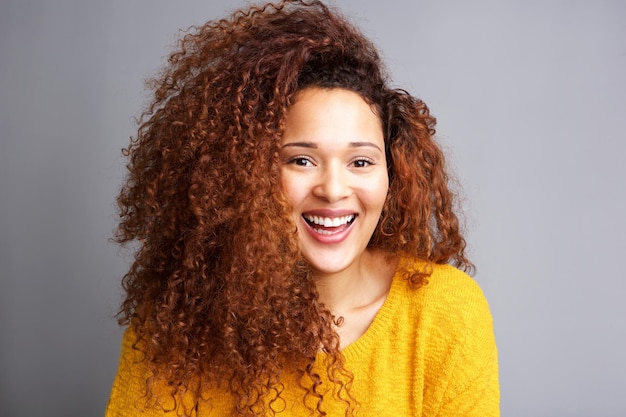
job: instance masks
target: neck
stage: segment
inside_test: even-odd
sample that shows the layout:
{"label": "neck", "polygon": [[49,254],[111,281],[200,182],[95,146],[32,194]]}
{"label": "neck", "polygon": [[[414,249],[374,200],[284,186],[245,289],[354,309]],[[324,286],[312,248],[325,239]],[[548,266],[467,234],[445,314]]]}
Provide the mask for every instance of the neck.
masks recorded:
{"label": "neck", "polygon": [[356,310],[361,309],[379,301],[381,297],[384,299],[389,289],[395,268],[395,263],[382,253],[366,250],[359,261],[342,271],[330,274],[317,274],[316,279],[316,285],[320,300],[335,316],[342,316]]}
{"label": "neck", "polygon": [[359,262],[344,271],[332,274],[319,274],[316,280],[316,285],[320,300],[332,313],[338,321],[335,328],[340,340],[340,348],[343,349],[361,337],[368,329],[385,300],[390,289],[397,263],[392,257],[379,253],[366,251]]}

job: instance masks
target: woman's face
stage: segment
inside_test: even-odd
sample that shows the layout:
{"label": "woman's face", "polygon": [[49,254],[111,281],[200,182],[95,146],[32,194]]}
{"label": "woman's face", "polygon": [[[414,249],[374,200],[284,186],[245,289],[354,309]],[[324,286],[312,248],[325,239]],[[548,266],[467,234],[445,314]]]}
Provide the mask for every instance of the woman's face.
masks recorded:
{"label": "woman's face", "polygon": [[355,92],[342,89],[308,88],[298,93],[295,101],[287,113],[281,145],[281,178],[283,190],[293,208],[293,218],[297,226],[300,248],[307,261],[321,274],[331,274],[357,267],[379,220],[388,190],[388,180],[382,123],[371,107]]}

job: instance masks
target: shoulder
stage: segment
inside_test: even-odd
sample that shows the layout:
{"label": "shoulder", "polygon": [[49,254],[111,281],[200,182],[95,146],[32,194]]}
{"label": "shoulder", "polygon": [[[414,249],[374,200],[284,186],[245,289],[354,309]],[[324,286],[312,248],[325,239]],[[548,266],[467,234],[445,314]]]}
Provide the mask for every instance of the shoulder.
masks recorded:
{"label": "shoulder", "polygon": [[476,314],[485,313],[486,308],[488,311],[487,301],[482,290],[474,279],[462,271],[450,265],[443,265],[435,264],[431,273],[427,280],[426,284],[422,290],[427,301],[435,306],[449,311],[460,310],[467,313],[472,313]]}
{"label": "shoulder", "polygon": [[[424,342],[438,346],[453,346],[475,352],[482,349],[495,350],[495,341],[493,331],[493,320],[487,300],[479,286],[474,279],[462,271],[450,265],[428,264],[415,261],[401,265],[401,270],[408,271],[426,271],[430,272],[423,285],[417,288],[413,288],[403,274],[399,273],[394,284],[399,286],[399,292],[404,300],[405,314],[410,315],[418,328],[419,338]],[[430,351],[436,353],[437,349]]]}
{"label": "shoulder", "polygon": [[[490,315],[488,304],[483,292],[474,279],[464,272],[450,265],[444,264],[431,264],[419,261],[406,259],[401,261],[396,279],[404,296],[420,304],[421,310],[448,316],[451,314],[455,316]],[[428,274],[420,287],[414,289],[403,276],[417,271]]]}

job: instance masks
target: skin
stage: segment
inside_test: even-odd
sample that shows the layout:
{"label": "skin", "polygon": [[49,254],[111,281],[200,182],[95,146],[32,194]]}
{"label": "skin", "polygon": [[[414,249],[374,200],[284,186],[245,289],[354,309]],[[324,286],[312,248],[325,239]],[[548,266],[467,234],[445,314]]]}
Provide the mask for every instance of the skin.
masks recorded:
{"label": "skin", "polygon": [[381,119],[357,92],[341,89],[308,88],[300,92],[287,114],[281,145],[281,176],[282,188],[293,208],[293,218],[296,224],[301,251],[316,273],[316,285],[322,302],[338,317],[344,317],[344,323],[337,328],[343,348],[353,342],[365,332],[383,303],[389,290],[396,265],[384,254],[370,250],[367,246],[378,222],[388,191],[389,184],[384,148],[384,138]]}

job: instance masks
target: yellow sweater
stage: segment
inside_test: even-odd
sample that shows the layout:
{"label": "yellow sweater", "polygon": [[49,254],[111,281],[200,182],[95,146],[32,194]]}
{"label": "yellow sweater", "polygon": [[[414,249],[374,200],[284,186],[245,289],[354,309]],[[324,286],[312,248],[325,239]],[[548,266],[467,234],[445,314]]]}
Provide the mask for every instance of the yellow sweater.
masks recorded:
{"label": "yellow sweater", "polygon": [[[459,416],[487,417],[499,416],[499,394],[497,354],[490,311],[481,290],[469,276],[451,266],[435,265],[427,285],[415,290],[410,288],[407,281],[396,274],[386,301],[365,334],[344,349],[346,367],[354,374],[354,381],[350,393],[359,401],[357,416],[436,416],[440,417]],[[119,368],[106,412],[106,417],[173,417],[183,413],[183,408],[179,406],[178,413],[142,407],[142,400],[147,372],[132,348],[134,333],[128,329],[124,337]],[[308,416],[310,412],[303,404],[303,391],[285,379],[284,401],[273,406],[280,411],[277,416]],[[231,399],[225,393],[210,393],[214,399],[210,406],[201,404],[191,415],[197,417],[230,415]],[[324,396],[324,408],[329,416],[344,416],[345,404]],[[324,361],[321,352],[318,356],[319,363]],[[174,403],[165,401],[166,409]]]}

